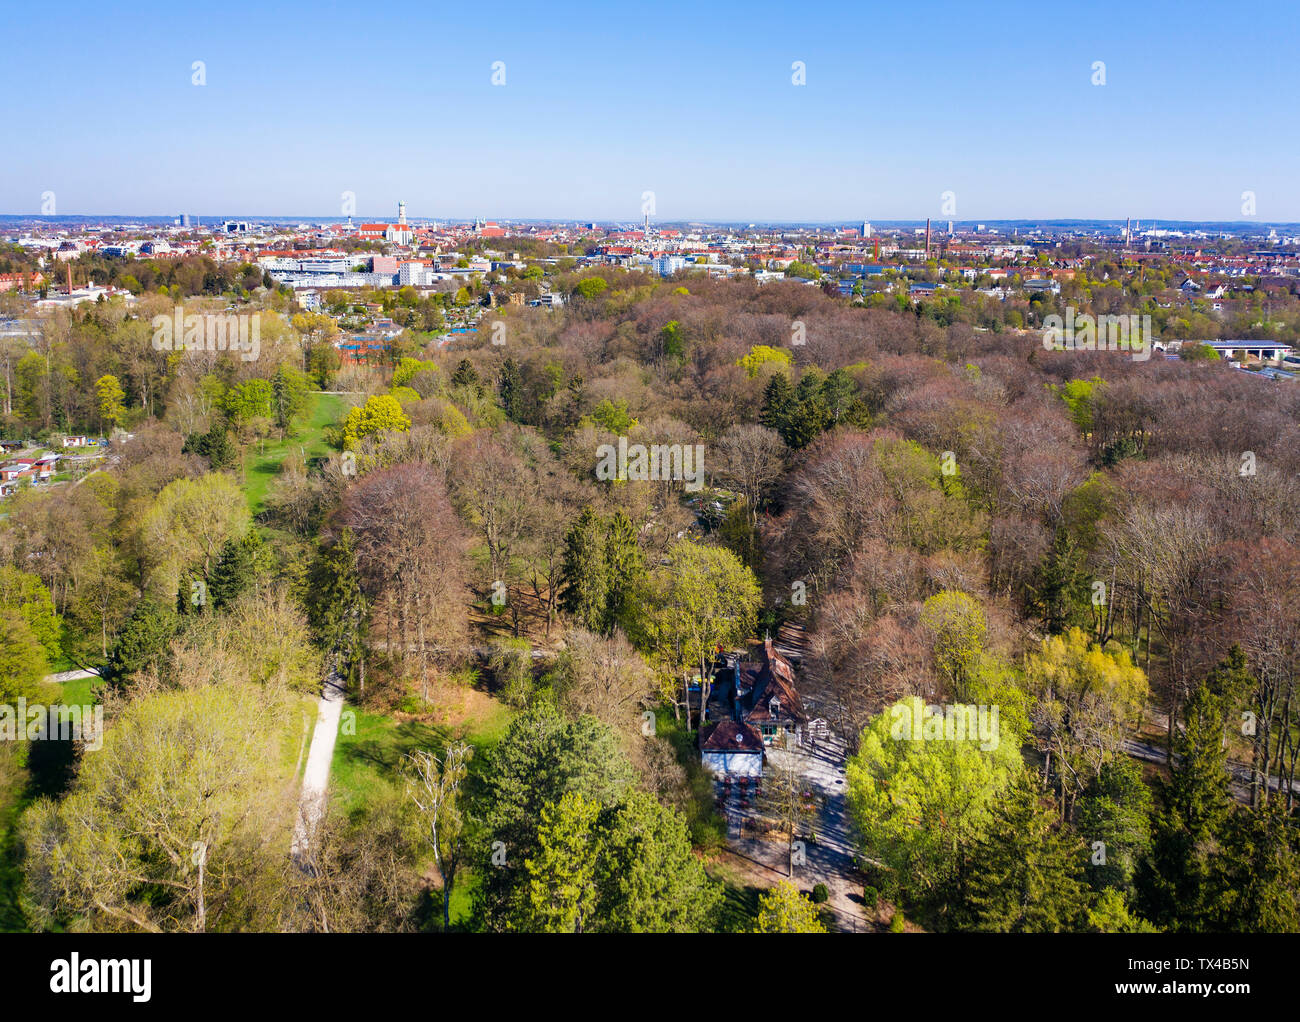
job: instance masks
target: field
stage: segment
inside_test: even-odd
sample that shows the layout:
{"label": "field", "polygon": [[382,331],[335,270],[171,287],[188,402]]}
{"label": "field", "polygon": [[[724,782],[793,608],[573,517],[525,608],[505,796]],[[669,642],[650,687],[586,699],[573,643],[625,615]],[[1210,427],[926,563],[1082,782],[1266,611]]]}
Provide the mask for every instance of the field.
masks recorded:
{"label": "field", "polygon": [[272,482],[279,473],[280,466],[289,451],[299,447],[305,460],[328,455],[331,449],[324,439],[323,432],[326,427],[336,423],[349,405],[345,395],[313,392],[309,396],[310,403],[308,415],[300,422],[298,435],[275,440],[250,444],[244,455],[243,466],[245,483],[244,487],[251,513],[255,516],[262,511]]}

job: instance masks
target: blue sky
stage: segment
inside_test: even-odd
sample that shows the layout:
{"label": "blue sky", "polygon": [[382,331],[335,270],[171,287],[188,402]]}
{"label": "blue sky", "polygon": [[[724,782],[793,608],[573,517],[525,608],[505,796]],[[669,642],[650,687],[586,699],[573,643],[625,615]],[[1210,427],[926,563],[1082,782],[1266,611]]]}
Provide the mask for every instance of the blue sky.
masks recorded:
{"label": "blue sky", "polygon": [[[1300,148],[1294,67],[1300,12],[1291,0],[1230,5],[1188,2],[809,3],[405,3],[73,3],[9,5],[1,15],[0,88],[11,102],[0,153],[0,213],[38,213],[43,192],[54,191],[59,214],[98,213],[338,216],[343,191],[354,192],[359,217],[389,216],[402,197],[412,217],[540,217],[639,220],[643,191],[654,191],[656,219],[767,220],[1110,218],[1300,221]],[[1257,217],[1242,217],[1241,195],[1255,192]],[[192,85],[192,63],[206,64],[206,86]],[[494,61],[505,62],[505,86],[491,85]],[[795,60],[806,66],[806,86],[790,82]],[[1092,85],[1094,61],[1105,61],[1105,85]],[[941,212],[945,191],[955,194],[956,216]]]}

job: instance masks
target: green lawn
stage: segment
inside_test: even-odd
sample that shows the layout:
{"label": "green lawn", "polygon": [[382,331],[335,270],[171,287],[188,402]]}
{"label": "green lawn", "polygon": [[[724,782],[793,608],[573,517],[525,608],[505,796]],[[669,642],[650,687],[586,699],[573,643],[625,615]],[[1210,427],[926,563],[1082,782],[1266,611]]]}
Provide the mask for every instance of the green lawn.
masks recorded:
{"label": "green lawn", "polygon": [[[481,779],[490,751],[501,741],[513,713],[502,704],[493,701],[490,712],[479,716],[456,728],[426,725],[417,721],[404,721],[348,706],[344,714],[354,713],[353,726],[349,729],[346,715],[341,725],[331,768],[331,788],[334,801],[338,808],[351,817],[362,815],[367,804],[395,795],[402,791],[401,761],[411,751],[424,748],[441,754],[450,740],[463,736],[474,748],[468,784],[476,783]],[[478,879],[468,867],[459,873],[452,898],[451,913],[453,926],[463,924],[470,915],[472,896]]]}
{"label": "green lawn", "polygon": [[98,702],[92,691],[92,685],[100,680],[95,678],[84,678],[61,683],[62,694],[61,698],[63,703],[70,706],[77,705],[81,706],[92,705]]}
{"label": "green lawn", "polygon": [[718,927],[721,932],[736,933],[751,932],[756,924],[759,910],[759,902],[764,890],[745,882],[723,863],[716,862],[707,867],[707,871],[713,879],[721,882],[723,886],[723,900],[719,915]]}
{"label": "green lawn", "polygon": [[310,411],[305,419],[300,422],[298,434],[281,440],[254,441],[245,452],[243,465],[245,482],[244,486],[251,513],[255,516],[263,510],[271,483],[279,473],[280,465],[289,451],[300,448],[306,459],[328,455],[332,449],[323,440],[323,429],[338,422],[347,406],[347,397],[337,394],[312,393],[308,395]]}
{"label": "green lawn", "polygon": [[[0,932],[21,932],[27,930],[27,923],[20,909],[18,900],[23,881],[15,831],[19,818],[37,793],[32,790],[33,777],[28,768],[29,745],[23,743],[16,748],[5,750],[0,759]],[[97,679],[86,678],[49,686],[60,690],[57,698],[52,693],[46,697],[52,701],[56,698],[65,705],[93,705],[97,703],[91,687]]]}
{"label": "green lawn", "polygon": [[345,813],[352,814],[388,791],[401,789],[401,763],[407,754],[419,748],[441,752],[451,740],[461,735],[475,748],[470,770],[472,778],[478,776],[486,762],[486,756],[503,736],[511,716],[509,708],[494,701],[491,713],[472,720],[461,728],[428,725],[417,721],[404,721],[348,706],[344,712],[354,714],[354,727],[349,728],[346,715],[341,725],[331,768],[331,784],[336,802]]}

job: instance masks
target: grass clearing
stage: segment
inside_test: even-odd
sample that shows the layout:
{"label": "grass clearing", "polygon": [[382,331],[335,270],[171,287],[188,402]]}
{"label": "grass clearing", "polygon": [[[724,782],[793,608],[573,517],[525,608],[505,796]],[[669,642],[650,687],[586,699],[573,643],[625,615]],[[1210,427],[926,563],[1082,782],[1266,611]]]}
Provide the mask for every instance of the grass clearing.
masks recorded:
{"label": "grass clearing", "polygon": [[[465,689],[458,708],[443,714],[445,721],[429,722],[403,714],[388,715],[350,706],[345,707],[331,767],[330,794],[337,809],[353,820],[363,819],[369,804],[400,795],[403,787],[402,766],[406,754],[421,748],[441,754],[449,743],[461,737],[473,746],[467,787],[482,781],[490,752],[501,742],[514,712],[491,696],[474,689]],[[458,876],[451,903],[452,927],[463,925],[469,918],[477,878],[472,869],[464,868]],[[441,910],[438,902],[437,925],[441,926]],[[431,856],[423,866],[432,871]]]}
{"label": "grass clearing", "polygon": [[501,740],[513,714],[508,707],[489,696],[470,689],[469,712],[446,722],[430,723],[403,714],[389,716],[350,706],[345,708],[331,768],[331,787],[336,803],[348,816],[363,810],[367,804],[402,788],[402,761],[406,755],[418,749],[428,749],[440,754],[452,740],[463,737],[475,750],[469,766],[471,777],[479,776],[486,763],[487,755]]}
{"label": "grass clearing", "polygon": [[280,440],[254,441],[245,451],[243,460],[244,488],[251,513],[255,516],[262,512],[272,482],[279,473],[281,464],[289,451],[300,448],[306,460],[328,455],[332,450],[324,440],[323,432],[326,427],[334,424],[341,418],[349,401],[341,394],[311,393],[308,397],[311,403],[308,415],[300,422],[298,434]]}
{"label": "grass clearing", "polygon": [[722,904],[719,913],[718,926],[719,932],[736,933],[752,932],[757,922],[760,899],[766,889],[750,883],[747,878],[724,859],[720,857],[706,864],[706,871],[711,878],[722,883],[724,891]]}

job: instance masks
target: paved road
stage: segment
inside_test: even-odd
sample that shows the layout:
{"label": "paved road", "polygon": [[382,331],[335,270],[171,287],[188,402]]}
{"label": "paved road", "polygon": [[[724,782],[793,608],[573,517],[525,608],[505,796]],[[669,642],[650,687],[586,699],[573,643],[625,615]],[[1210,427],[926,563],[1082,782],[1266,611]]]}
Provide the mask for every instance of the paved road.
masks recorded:
{"label": "paved road", "polygon": [[[804,891],[819,882],[826,883],[830,896],[828,904],[841,931],[860,931],[867,928],[862,906],[860,880],[854,863],[857,847],[845,798],[846,743],[838,736],[828,732],[819,737],[814,750],[810,744],[793,750],[768,749],[767,776],[789,759],[793,760],[808,790],[818,793],[820,806],[816,819],[802,826],[803,832],[814,831],[817,839],[805,841],[805,863],[796,866],[793,882]],[[787,850],[784,841],[769,841],[742,835],[743,819],[761,814],[760,807],[741,808],[733,799],[726,807],[729,847],[743,857],[770,870],[774,880],[786,877],[788,867]]]}
{"label": "paved road", "polygon": [[344,700],[344,682],[332,666],[324,683],[318,706],[318,716],[305,768],[292,849],[293,857],[298,858],[307,846],[326,805],[330,771]]}
{"label": "paved road", "polygon": [[[1142,740],[1131,739],[1124,742],[1123,749],[1131,757],[1154,763],[1165,764],[1167,760],[1165,749],[1161,746]],[[1252,775],[1249,767],[1230,762],[1228,766],[1230,777],[1230,789],[1235,798],[1243,802],[1249,802]],[[1270,790],[1278,790],[1282,784],[1278,777],[1270,777]],[[1292,784],[1293,791],[1300,792],[1300,780]]]}

